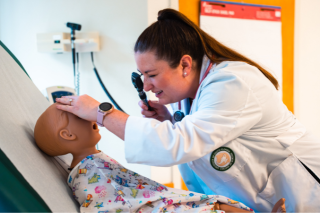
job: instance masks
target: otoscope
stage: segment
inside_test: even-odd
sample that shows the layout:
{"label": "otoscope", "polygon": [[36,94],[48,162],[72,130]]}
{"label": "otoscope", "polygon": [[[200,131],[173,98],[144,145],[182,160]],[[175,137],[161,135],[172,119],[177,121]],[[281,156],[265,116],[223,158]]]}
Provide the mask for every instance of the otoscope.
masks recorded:
{"label": "otoscope", "polygon": [[65,25],[70,28],[71,28],[71,41],[72,57],[73,64],[74,74],[75,77],[75,65],[76,61],[75,52],[76,54],[75,49],[74,41],[75,39],[75,30],[76,30],[80,31],[81,29],[81,25],[79,24],[69,22]]}
{"label": "otoscope", "polygon": [[143,83],[141,79],[139,74],[135,72],[132,73],[132,77],[131,79],[134,86],[137,90],[139,94],[140,99],[145,103],[148,108],[148,111],[153,111],[153,110],[148,103],[147,97],[144,91],[143,90]]}

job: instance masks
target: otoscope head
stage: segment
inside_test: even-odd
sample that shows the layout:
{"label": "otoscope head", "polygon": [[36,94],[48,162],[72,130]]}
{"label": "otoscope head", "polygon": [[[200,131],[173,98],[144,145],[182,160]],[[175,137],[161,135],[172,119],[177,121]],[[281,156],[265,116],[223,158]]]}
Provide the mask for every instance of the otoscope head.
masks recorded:
{"label": "otoscope head", "polygon": [[135,72],[132,73],[132,77],[131,79],[134,86],[137,90],[139,92],[143,91],[143,83],[141,79],[139,74]]}
{"label": "otoscope head", "polygon": [[69,22],[65,25],[70,28],[72,29],[70,30],[76,30],[80,31],[81,29],[81,25],[79,24]]}

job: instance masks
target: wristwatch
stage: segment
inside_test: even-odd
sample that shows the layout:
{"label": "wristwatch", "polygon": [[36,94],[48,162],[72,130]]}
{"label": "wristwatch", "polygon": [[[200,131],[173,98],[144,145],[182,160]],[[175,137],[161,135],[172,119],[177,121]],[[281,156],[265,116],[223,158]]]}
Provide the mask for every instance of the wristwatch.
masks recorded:
{"label": "wristwatch", "polygon": [[104,116],[112,112],[114,108],[112,104],[107,102],[104,102],[100,104],[97,111],[97,124],[102,127],[104,127],[103,122],[103,120]]}

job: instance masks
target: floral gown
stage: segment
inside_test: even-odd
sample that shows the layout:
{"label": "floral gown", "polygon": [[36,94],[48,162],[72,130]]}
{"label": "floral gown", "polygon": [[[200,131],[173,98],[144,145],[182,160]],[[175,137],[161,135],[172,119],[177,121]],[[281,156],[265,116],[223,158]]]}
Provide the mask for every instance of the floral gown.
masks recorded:
{"label": "floral gown", "polygon": [[72,190],[73,196],[79,203],[81,212],[96,212],[100,213],[111,212],[123,213],[128,212],[224,212],[219,210],[214,211],[213,207],[216,202],[224,203],[235,207],[244,209],[250,211],[254,211],[241,203],[220,195],[208,195],[177,189],[170,188],[151,180],[125,168],[116,161],[102,152],[88,156],[79,163],[70,173],[68,179],[68,184]]}

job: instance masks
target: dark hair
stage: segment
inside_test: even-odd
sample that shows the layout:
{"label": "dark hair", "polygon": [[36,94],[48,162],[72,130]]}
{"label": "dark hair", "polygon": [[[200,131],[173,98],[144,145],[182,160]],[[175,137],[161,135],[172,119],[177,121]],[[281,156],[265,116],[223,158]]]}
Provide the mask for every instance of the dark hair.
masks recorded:
{"label": "dark hair", "polygon": [[137,40],[134,47],[134,52],[139,52],[154,51],[158,59],[166,60],[172,68],[176,68],[178,66],[183,55],[190,55],[197,65],[196,69],[201,70],[203,56],[206,55],[212,62],[217,63],[224,61],[242,61],[258,68],[272,83],[277,90],[279,86],[278,81],[269,72],[253,61],[219,42],[202,30],[184,15],[176,10],[170,9],[165,9],[158,12],[158,21],[154,23],[144,30]]}

